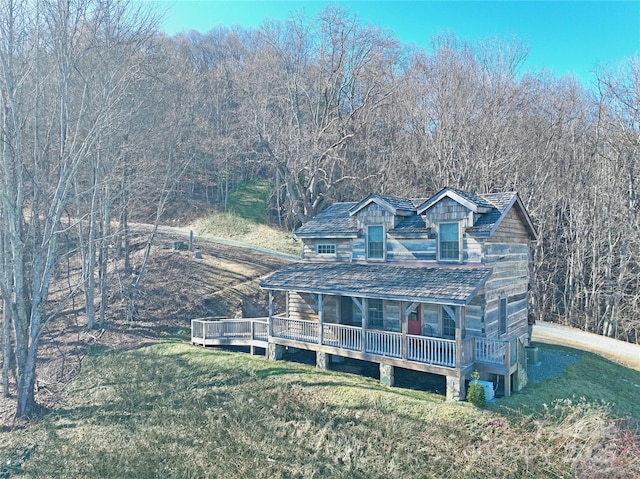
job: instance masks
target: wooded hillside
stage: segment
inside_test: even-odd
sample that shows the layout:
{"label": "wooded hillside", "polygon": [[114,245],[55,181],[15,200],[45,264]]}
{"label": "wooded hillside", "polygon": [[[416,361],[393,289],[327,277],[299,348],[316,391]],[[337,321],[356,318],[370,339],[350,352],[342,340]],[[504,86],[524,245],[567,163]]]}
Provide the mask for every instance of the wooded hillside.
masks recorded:
{"label": "wooded hillside", "polygon": [[535,245],[533,297],[540,316],[633,342],[639,342],[640,312],[640,213],[638,203],[638,167],[640,144],[640,61],[636,56],[611,69],[598,71],[594,85],[581,85],[573,78],[555,78],[548,72],[523,71],[527,47],[514,39],[468,44],[450,35],[437,36],[428,50],[402,45],[388,32],[362,23],[349,12],[329,7],[314,18],[294,15],[286,22],[265,22],[259,30],[218,29],[169,37],[158,32],[156,19],[146,3],[129,0],[32,1],[0,0],[0,168],[1,176],[0,286],[3,300],[3,378],[14,363],[18,372],[18,415],[32,414],[36,359],[41,330],[66,303],[64,297],[48,303],[52,281],[62,279],[71,285],[67,299],[83,292],[88,326],[104,323],[110,277],[116,274],[132,320],[155,231],[150,234],[141,266],[131,268],[129,226],[131,219],[159,225],[169,213],[214,207],[222,210],[235,186],[246,181],[269,180],[272,186],[270,219],[290,230],[335,201],[358,200],[372,192],[426,198],[446,185],[477,193],[518,190],[539,231],[539,242]]}

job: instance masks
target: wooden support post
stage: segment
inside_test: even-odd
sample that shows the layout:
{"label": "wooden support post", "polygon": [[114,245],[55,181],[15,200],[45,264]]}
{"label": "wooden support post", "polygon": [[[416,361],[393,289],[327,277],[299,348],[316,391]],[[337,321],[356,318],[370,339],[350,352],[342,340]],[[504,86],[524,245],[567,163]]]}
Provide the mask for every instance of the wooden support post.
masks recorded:
{"label": "wooden support post", "polygon": [[504,358],[505,363],[504,388],[504,397],[509,397],[511,394],[511,341],[507,341],[506,345],[505,360]]}
{"label": "wooden support post", "polygon": [[319,292],[317,301],[318,309],[318,336],[317,340],[318,344],[322,345],[323,343],[324,320],[323,315],[323,307],[324,295]]}
{"label": "wooden support post", "polygon": [[273,291],[269,289],[268,294],[268,336],[273,336],[273,320],[274,310]]}
{"label": "wooden support post", "polygon": [[367,346],[367,335],[368,313],[368,301],[366,298],[362,298],[362,348],[361,352],[366,354]]}
{"label": "wooden support post", "polygon": [[252,356],[255,355],[255,348],[254,344],[255,338],[255,323],[254,321],[250,321],[250,336],[251,340],[250,347],[250,353]]}
{"label": "wooden support post", "polygon": [[403,360],[407,360],[407,340],[408,324],[407,319],[408,315],[406,314],[403,301],[400,304],[400,310],[401,332],[402,336],[401,343],[401,354]]}

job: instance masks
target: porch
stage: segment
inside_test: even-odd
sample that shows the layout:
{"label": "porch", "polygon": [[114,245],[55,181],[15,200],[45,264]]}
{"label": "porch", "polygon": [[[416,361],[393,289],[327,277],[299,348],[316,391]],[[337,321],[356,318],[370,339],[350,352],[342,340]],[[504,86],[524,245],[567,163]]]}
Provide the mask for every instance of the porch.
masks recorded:
{"label": "porch", "polygon": [[256,347],[265,349],[271,359],[280,359],[283,348],[288,347],[316,351],[318,367],[326,367],[327,355],[352,358],[377,363],[386,367],[396,367],[445,376],[461,387],[464,396],[464,380],[475,369],[489,373],[503,375],[505,379],[505,396],[510,393],[509,377],[517,367],[519,342],[517,338],[502,340],[474,337],[463,338],[459,341],[435,337],[372,329],[341,324],[295,319],[274,315],[269,323],[269,318],[237,319],[220,319],[204,318],[192,320],[192,344],[204,346],[249,346],[253,355]]}

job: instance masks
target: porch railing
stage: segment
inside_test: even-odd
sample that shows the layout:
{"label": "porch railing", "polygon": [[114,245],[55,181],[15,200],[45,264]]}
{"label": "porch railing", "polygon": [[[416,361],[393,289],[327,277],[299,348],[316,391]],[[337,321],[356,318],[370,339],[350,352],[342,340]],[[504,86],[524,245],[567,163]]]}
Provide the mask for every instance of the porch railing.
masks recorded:
{"label": "porch railing", "polygon": [[192,341],[205,343],[209,340],[242,340],[267,342],[268,338],[268,318],[234,319],[224,319],[203,318],[192,320]]}
{"label": "porch railing", "polygon": [[331,323],[325,323],[323,333],[323,344],[334,347],[355,351],[362,351],[362,329],[357,327],[350,326]]}
{"label": "porch railing", "polygon": [[502,340],[485,338],[475,338],[475,361],[493,364],[505,364],[507,356],[508,343]]}
{"label": "porch railing", "polygon": [[407,359],[413,361],[425,363],[436,364],[451,367],[455,367],[455,341],[451,340],[411,335],[407,337]]}
{"label": "porch railing", "polygon": [[272,320],[272,335],[284,339],[296,340],[301,342],[316,343],[318,342],[318,323],[313,321],[288,319],[279,317],[274,317]]}
{"label": "porch railing", "polygon": [[[479,362],[497,365],[510,365],[516,358],[516,346],[512,346],[513,340],[503,340],[483,338],[468,338],[463,341],[458,355],[456,340],[414,335],[404,335],[400,333],[368,329],[346,325],[331,323],[320,324],[315,321],[297,320],[284,317],[272,317],[271,334],[274,338],[278,338],[312,344],[321,343],[326,346],[378,356],[453,368]],[[269,336],[269,327],[268,318],[237,319],[221,319],[204,318],[192,320],[192,342],[206,345],[216,341],[235,340],[246,340],[248,344],[256,341],[267,343]],[[407,340],[403,346],[403,337]]]}

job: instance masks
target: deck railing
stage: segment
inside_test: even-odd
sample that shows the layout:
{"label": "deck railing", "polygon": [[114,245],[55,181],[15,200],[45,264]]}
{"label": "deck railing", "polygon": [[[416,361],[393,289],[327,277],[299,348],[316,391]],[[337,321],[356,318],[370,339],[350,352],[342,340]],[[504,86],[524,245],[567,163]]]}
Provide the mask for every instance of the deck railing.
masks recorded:
{"label": "deck railing", "polygon": [[[242,319],[215,319],[207,318],[192,320],[192,342],[207,345],[215,341],[236,340],[246,340],[248,344],[256,341],[267,343],[270,334],[275,338],[311,344],[315,344],[372,355],[452,368],[478,362],[507,366],[513,361],[516,354],[516,348],[511,346],[511,341],[483,338],[468,338],[463,340],[459,355],[460,364],[457,365],[457,346],[455,340],[415,335],[405,335],[395,332],[375,330],[333,323],[320,324],[315,321],[297,320],[281,317],[272,317],[270,333],[268,318]],[[403,337],[406,342],[403,346]]]}
{"label": "deck railing", "polygon": [[350,326],[331,323],[325,323],[323,331],[323,344],[334,347],[355,351],[362,351],[362,329],[357,327]]}
{"label": "deck railing", "polygon": [[368,353],[380,356],[396,358],[402,358],[402,335],[399,333],[390,332],[375,330],[366,330],[366,340],[365,351]]}
{"label": "deck railing", "polygon": [[272,335],[276,337],[310,343],[318,343],[318,323],[313,321],[286,319],[287,318],[274,317],[272,320]]}
{"label": "deck railing", "polygon": [[475,361],[493,364],[505,364],[508,346],[508,342],[502,340],[485,338],[475,338]]}
{"label": "deck railing", "polygon": [[436,338],[411,335],[407,337],[407,358],[408,360],[451,367],[455,367],[455,341],[451,340]]}
{"label": "deck railing", "polygon": [[266,342],[268,339],[268,318],[234,319],[225,319],[202,318],[192,320],[192,341],[205,343],[209,340],[252,340]]}

